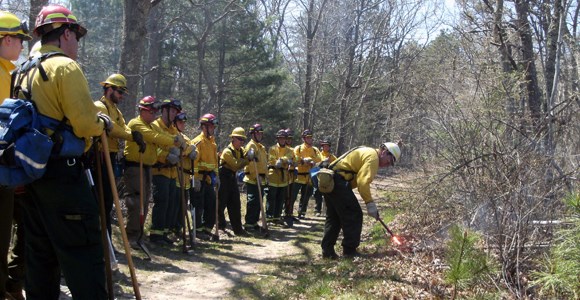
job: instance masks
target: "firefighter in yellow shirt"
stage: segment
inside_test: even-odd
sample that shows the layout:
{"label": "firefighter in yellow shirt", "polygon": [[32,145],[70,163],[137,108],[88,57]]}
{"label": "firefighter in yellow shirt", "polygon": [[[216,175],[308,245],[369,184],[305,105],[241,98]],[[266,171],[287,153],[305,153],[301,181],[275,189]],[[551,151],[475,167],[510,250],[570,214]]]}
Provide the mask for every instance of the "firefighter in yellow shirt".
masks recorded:
{"label": "firefighter in yellow shirt", "polygon": [[292,192],[297,171],[296,168],[296,159],[294,154],[292,145],[293,141],[294,132],[291,128],[287,128],[285,131],[287,135],[286,142],[286,147],[292,150],[292,161],[288,165],[288,185],[286,194],[286,198],[284,212],[284,221],[288,227],[293,227],[293,223],[300,223],[300,220],[293,215],[294,207],[294,201],[292,197]]}
{"label": "firefighter in yellow shirt", "polygon": [[[126,78],[120,74],[112,74],[104,81],[100,83],[103,88],[103,96],[98,100],[94,102],[100,112],[109,116],[113,123],[113,127],[108,136],[109,154],[113,168],[116,181],[121,178],[123,170],[122,160],[123,156],[123,141],[133,141],[144,147],[143,137],[139,131],[132,131],[126,124],[122,113],[117,106],[122,101],[124,96],[128,91],[126,84]],[[101,171],[103,186],[103,196],[105,203],[105,211],[107,228],[110,236],[111,232],[111,212],[113,205],[113,197],[108,174],[105,164],[101,164]],[[94,174],[98,174],[95,165],[92,169]],[[104,162],[104,157],[100,160]]]}
{"label": "firefighter in yellow shirt", "polygon": [[125,171],[122,177],[122,189],[120,189],[120,196],[124,199],[127,208],[126,231],[130,243],[133,249],[138,249],[137,240],[141,233],[140,206],[140,156],[143,161],[144,213],[145,220],[148,213],[148,204],[151,200],[152,178],[151,168],[157,161],[157,146],[169,147],[175,145],[175,137],[167,133],[155,131],[152,127],[152,122],[156,119],[157,103],[153,96],[147,96],[140,100],[138,105],[139,115],[130,121],[127,125],[131,130],[140,132],[143,136],[144,144],[140,145],[133,141],[127,141],[124,148],[125,162]]}
{"label": "firefighter in yellow shirt", "polygon": [[[260,229],[258,222],[261,210],[259,196],[264,195],[264,191],[267,181],[267,176],[268,170],[267,166],[268,160],[268,155],[265,146],[261,142],[263,138],[263,128],[261,124],[257,123],[250,127],[249,132],[251,136],[251,139],[245,147],[245,152],[248,153],[253,152],[254,161],[249,163],[245,168],[245,175],[243,181],[246,185],[247,195],[247,205],[244,228],[248,231],[254,231]],[[260,185],[259,187],[257,177],[260,177]],[[257,168],[258,174],[256,174],[256,169]]]}
{"label": "firefighter in yellow shirt", "polygon": [[346,153],[337,159],[334,164],[330,164],[330,168],[335,171],[334,182],[334,188],[331,193],[323,194],[327,209],[324,234],[321,244],[323,258],[332,259],[338,259],[334,246],[342,229],[344,237],[342,241],[343,253],[345,257],[359,256],[357,249],[360,244],[360,236],[362,229],[362,210],[352,189],[358,187],[358,191],[366,205],[368,215],[378,220],[379,214],[371,195],[370,186],[378,171],[379,167],[384,168],[391,166],[400,159],[400,147],[394,143],[382,143],[379,149],[368,147],[358,147]]}
{"label": "firefighter in yellow shirt", "polygon": [[[222,151],[219,170],[220,181],[219,192],[219,201],[218,222],[220,229],[225,230],[227,224],[226,221],[224,211],[227,207],[230,223],[234,234],[238,236],[247,236],[248,234],[242,226],[241,217],[241,207],[240,194],[236,176],[236,172],[248,164],[248,159],[244,151],[243,145],[246,140],[245,131],[241,126],[233,129],[230,135],[231,141],[229,145]],[[249,158],[253,160],[253,154],[251,153]]]}
{"label": "firefighter in yellow shirt", "polygon": [[[321,150],[320,153],[320,159],[322,164],[330,164],[336,160],[336,156],[330,152],[331,144],[329,139],[323,139],[320,143]],[[323,198],[321,194],[315,186],[314,190],[315,206],[315,214],[318,218],[322,213],[322,204]]]}
{"label": "firefighter in yellow shirt", "polygon": [[164,134],[173,136],[176,143],[180,147],[161,145],[157,145],[157,160],[152,169],[152,177],[154,205],[152,211],[152,219],[149,239],[151,242],[162,245],[173,245],[174,241],[169,237],[172,221],[173,212],[180,203],[176,203],[176,192],[177,164],[180,159],[180,148],[186,147],[186,142],[180,134],[174,124],[175,117],[181,110],[181,105],[180,101],[172,99],[165,99],[160,103],[161,116],[152,123],[152,129],[159,134]]}
{"label": "firefighter in yellow shirt", "polygon": [[[23,48],[23,41],[27,41],[31,40],[26,22],[22,22],[16,15],[6,11],[0,11],[0,105],[4,99],[10,97],[10,91],[11,79],[10,72],[15,69],[15,65],[11,61],[17,61]],[[22,286],[23,278],[14,278],[17,274],[10,274],[10,279],[8,279],[8,273],[7,258],[9,249],[12,230],[13,212],[14,210],[14,219],[18,222],[20,214],[19,203],[14,203],[14,189],[9,187],[0,186],[0,297],[4,297],[5,292],[22,296]],[[18,261],[12,260],[11,265],[15,262],[19,269],[22,270],[23,261],[23,257],[18,257]],[[22,233],[22,224],[16,227]],[[23,245],[22,241],[18,241],[19,245]]]}
{"label": "firefighter in yellow shirt", "polygon": [[276,223],[281,223],[281,215],[286,198],[286,190],[288,186],[288,166],[292,163],[293,157],[292,150],[286,146],[286,142],[287,134],[285,130],[281,129],[276,134],[277,143],[270,147],[268,158],[268,180],[269,182],[268,187],[266,211],[268,221]]}
{"label": "firefighter in yellow shirt", "polygon": [[309,200],[313,193],[313,189],[309,172],[312,167],[320,161],[320,151],[312,145],[313,141],[313,132],[309,129],[305,129],[302,134],[302,136],[304,143],[295,147],[294,151],[297,167],[297,177],[293,185],[292,198],[294,203],[299,193],[301,194],[298,213],[300,219],[306,218],[305,217]]}
{"label": "firefighter in yellow shirt", "polygon": [[180,134],[186,142],[187,146],[181,153],[181,170],[177,169],[179,173],[177,178],[176,185],[175,201],[177,205],[173,211],[173,217],[169,218],[172,221],[171,228],[176,237],[179,237],[182,233],[182,226],[185,226],[182,212],[183,206],[181,196],[182,198],[181,190],[182,186],[180,180],[183,180],[183,185],[186,208],[188,203],[191,185],[191,178],[193,174],[192,162],[196,157],[197,154],[195,146],[192,145],[192,140],[185,135],[185,130],[187,118],[187,114],[182,111],[176,115],[174,123]]}
{"label": "firefighter in yellow shirt", "polygon": [[[42,178],[26,186],[27,193],[31,195],[24,200],[25,216],[24,220],[26,236],[26,297],[32,299],[57,299],[60,292],[61,273],[63,274],[74,299],[106,299],[103,249],[100,234],[98,206],[85,173],[81,157],[91,144],[92,137],[101,135],[104,129],[112,129],[112,123],[109,117],[99,113],[91,98],[87,81],[77,61],[79,40],[88,32],[77,20],[70,10],[61,5],[51,4],[42,8],[37,16],[34,32],[37,36],[41,36],[42,45],[39,51],[41,54],[60,53],[49,57],[41,63],[45,77],[38,71],[28,80],[24,80],[23,87],[31,92],[39,113],[60,122],[66,120],[66,129],[58,131],[61,138],[58,153],[53,155],[47,164],[45,173]],[[73,150],[66,157],[63,150]],[[48,134],[55,134],[52,129]],[[82,138],[84,143],[79,143]]]}
{"label": "firefighter in yellow shirt", "polygon": [[194,162],[194,169],[195,187],[191,196],[192,202],[195,208],[197,231],[196,236],[201,239],[207,240],[212,239],[220,239],[212,233],[212,229],[216,222],[216,196],[214,188],[219,186],[217,145],[215,141],[214,131],[219,122],[213,114],[208,113],[202,116],[199,121],[201,133],[193,139],[192,143],[197,147],[198,154]]}

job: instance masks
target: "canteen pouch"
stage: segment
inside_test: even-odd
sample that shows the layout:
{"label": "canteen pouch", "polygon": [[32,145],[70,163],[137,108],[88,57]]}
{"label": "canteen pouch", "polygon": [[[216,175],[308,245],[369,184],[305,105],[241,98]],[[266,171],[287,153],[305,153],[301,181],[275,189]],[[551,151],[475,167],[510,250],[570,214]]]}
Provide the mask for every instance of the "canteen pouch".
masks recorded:
{"label": "canteen pouch", "polygon": [[325,168],[321,168],[316,175],[318,187],[318,191],[322,193],[328,194],[332,192],[334,188],[334,176],[335,172],[331,169]]}

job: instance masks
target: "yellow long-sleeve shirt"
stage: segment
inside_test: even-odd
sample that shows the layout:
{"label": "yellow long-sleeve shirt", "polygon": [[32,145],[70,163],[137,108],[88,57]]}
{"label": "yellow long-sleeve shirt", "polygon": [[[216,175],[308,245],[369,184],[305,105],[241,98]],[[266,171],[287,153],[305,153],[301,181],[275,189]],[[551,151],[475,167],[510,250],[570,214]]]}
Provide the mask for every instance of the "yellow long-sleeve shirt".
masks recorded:
{"label": "yellow long-sleeve shirt", "polygon": [[[91,99],[87,81],[78,63],[67,56],[52,56],[41,63],[49,79],[48,81],[44,81],[39,72],[35,72],[32,81],[32,94],[39,113],[57,120],[67,119],[67,124],[71,125],[73,131],[76,136],[85,140],[85,152],[91,146],[91,137],[98,136],[102,134],[104,127],[104,122],[97,117],[98,110]],[[61,49],[53,45],[43,45],[39,51],[41,53],[56,52],[64,53]],[[27,79],[22,84],[24,89],[29,89]],[[23,94],[18,96],[24,98]]]}
{"label": "yellow long-sleeve shirt", "polygon": [[[282,187],[287,186],[289,182],[288,171],[288,163],[290,159],[293,159],[293,153],[291,148],[286,147],[282,147],[278,144],[270,147],[269,151],[268,160],[269,168],[268,175],[269,185],[276,187]],[[282,163],[279,169],[276,165],[279,159]]]}
{"label": "yellow long-sleeve shirt", "polygon": [[304,184],[308,183],[310,179],[310,174],[309,172],[312,167],[312,165],[304,162],[304,159],[308,158],[315,163],[321,162],[320,156],[320,152],[317,148],[304,143],[299,145],[294,148],[294,155],[296,160],[297,166],[297,170],[298,174],[295,182],[299,183]]}
{"label": "yellow long-sleeve shirt", "polygon": [[334,162],[337,158],[335,155],[330,152],[327,152],[323,150],[320,153],[320,161],[322,161],[326,159],[328,159],[329,164],[330,163]]}
{"label": "yellow long-sleeve shirt", "polygon": [[15,69],[16,66],[10,61],[0,57],[0,103],[1,105],[6,97],[7,99],[10,95],[11,76],[10,72]]}
{"label": "yellow long-sleeve shirt", "polygon": [[203,132],[197,136],[193,139],[192,143],[197,147],[198,154],[194,162],[194,175],[196,179],[201,180],[205,178],[205,181],[209,184],[211,184],[211,178],[208,176],[204,176],[203,172],[214,172],[217,177],[218,173],[218,164],[217,145],[214,136],[206,137]]}
{"label": "yellow long-sleeve shirt", "polygon": [[368,147],[360,147],[349,153],[342,159],[332,167],[334,171],[341,175],[347,180],[349,180],[352,188],[358,187],[358,191],[365,203],[368,203],[373,201],[370,189],[370,185],[378,171],[379,165],[379,159],[378,152],[376,149]]}
{"label": "yellow long-sleeve shirt", "polygon": [[[192,167],[192,160],[187,155],[193,150],[192,141],[189,137],[187,137],[184,133],[180,132],[180,133],[188,145],[188,147],[182,152],[183,156],[181,158],[181,167],[183,168],[182,173],[185,189],[189,189],[191,187]],[[177,187],[181,187],[179,180],[179,176],[176,183]]]}
{"label": "yellow long-sleeve shirt", "polygon": [[[146,149],[143,155],[143,163],[147,166],[151,166],[157,162],[157,147],[169,147],[173,146],[174,138],[175,137],[166,132],[160,132],[153,129],[152,124],[148,124],[139,116],[138,116],[128,122],[128,127],[132,130],[140,131],[146,144]],[[134,141],[127,141],[124,151],[125,159],[131,162],[139,162],[139,147]]]}
{"label": "yellow long-sleeve shirt", "polygon": [[117,105],[110,100],[103,96],[101,99],[94,102],[99,111],[109,116],[113,124],[113,128],[108,134],[108,138],[109,152],[118,152],[119,150],[120,140],[132,141],[131,129],[126,125],[122,112],[118,109]]}
{"label": "yellow long-sleeve shirt", "polygon": [[[246,154],[250,149],[254,149],[255,153],[255,157],[258,159],[256,167],[254,166],[254,162],[249,163],[244,169],[245,175],[243,181],[252,184],[257,185],[257,182],[255,168],[257,167],[258,173],[262,175],[266,178],[267,177],[268,169],[267,165],[268,161],[268,155],[265,148],[261,143],[257,142],[252,139],[244,148]],[[265,185],[267,183],[262,180],[262,185]]]}
{"label": "yellow long-sleeve shirt", "polygon": [[[157,149],[157,160],[156,165],[159,166],[152,169],[152,175],[162,175],[169,178],[173,179],[177,178],[177,170],[176,166],[168,166],[166,158],[169,153],[169,149],[173,146],[158,145]],[[160,117],[151,123],[152,129],[160,133],[165,133],[174,137],[178,133],[177,129],[172,123],[168,128]]]}
{"label": "yellow long-sleeve shirt", "polygon": [[248,164],[248,160],[245,157],[244,149],[242,147],[237,151],[231,142],[222,152],[220,165],[224,168],[226,168],[235,173],[236,172],[241,169]]}

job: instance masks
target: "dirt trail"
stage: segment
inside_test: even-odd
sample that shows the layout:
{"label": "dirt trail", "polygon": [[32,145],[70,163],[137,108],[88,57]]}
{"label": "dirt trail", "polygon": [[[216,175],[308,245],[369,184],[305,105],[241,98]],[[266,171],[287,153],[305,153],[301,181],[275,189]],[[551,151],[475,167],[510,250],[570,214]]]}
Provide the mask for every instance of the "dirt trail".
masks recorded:
{"label": "dirt trail", "polygon": [[[266,238],[261,238],[257,232],[255,237],[236,237],[220,234],[220,242],[202,242],[193,255],[189,256],[182,254],[180,245],[174,248],[149,246],[153,256],[153,262],[142,261],[142,254],[137,251],[134,255],[137,276],[140,284],[140,291],[143,299],[233,299],[232,290],[242,282],[246,275],[258,275],[259,271],[275,260],[285,256],[304,253],[304,245],[298,246],[293,241],[303,232],[309,232],[313,230],[322,231],[324,218],[312,217],[291,228],[279,226],[270,227],[270,236]],[[127,286],[131,287],[128,268],[126,266],[124,257],[119,257],[119,266],[122,274],[117,274],[116,279],[127,282]],[[132,288],[124,287],[122,295],[116,292],[117,299],[133,299]]]}

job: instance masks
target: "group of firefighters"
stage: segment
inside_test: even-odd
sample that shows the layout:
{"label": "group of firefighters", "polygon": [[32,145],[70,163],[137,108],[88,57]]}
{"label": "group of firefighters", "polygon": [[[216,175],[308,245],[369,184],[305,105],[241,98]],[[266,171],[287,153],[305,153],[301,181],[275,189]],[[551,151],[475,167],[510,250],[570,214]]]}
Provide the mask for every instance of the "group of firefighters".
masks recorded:
{"label": "group of firefighters", "polygon": [[[188,118],[179,100],[169,99],[158,101],[152,96],[143,97],[137,105],[138,115],[127,123],[117,106],[128,92],[126,78],[121,74],[113,74],[101,83],[103,94],[99,101],[91,101],[87,82],[76,60],[79,41],[87,32],[69,9],[53,3],[42,8],[37,17],[33,33],[40,38],[40,46],[30,56],[39,56],[42,72],[31,73],[29,79],[22,82],[22,89],[30,93],[39,113],[67,123],[66,129],[85,142],[85,154],[77,156],[51,156],[42,178],[23,187],[0,187],[0,252],[0,298],[23,299],[24,281],[27,299],[58,299],[61,272],[75,299],[105,299],[103,242],[100,237],[98,199],[103,198],[108,231],[111,235],[111,213],[115,189],[127,206],[126,232],[131,248],[139,249],[149,202],[153,202],[148,242],[160,245],[173,245],[186,225],[184,198],[189,198],[196,237],[203,240],[219,239],[218,230],[227,230],[226,208],[233,235],[246,236],[264,229],[260,221],[261,214],[271,223],[291,227],[306,216],[309,199],[314,195],[316,216],[323,214],[323,202],[327,205],[324,235],[321,245],[323,258],[336,259],[335,247],[340,231],[345,235],[342,244],[344,256],[357,256],[362,224],[362,210],[352,190],[357,187],[370,216],[379,219],[379,214],[370,192],[370,185],[380,167],[392,166],[400,157],[399,144],[383,143],[379,148],[357,147],[337,159],[330,151],[331,143],[326,138],[319,142],[320,149],[314,146],[312,130],[306,129],[301,132],[302,144],[293,147],[294,132],[290,129],[280,129],[275,133],[276,144],[268,148],[262,142],[265,132],[260,123],[250,126],[248,132],[242,127],[235,127],[229,136],[231,140],[228,146],[218,152],[214,134],[218,121],[214,114],[205,114],[197,122],[201,132],[192,140],[184,134]],[[31,40],[27,25],[10,12],[0,11],[0,33],[1,99],[13,96],[10,85],[10,73],[15,67],[10,61],[17,60],[23,47],[21,42]],[[319,165],[334,168],[334,190],[324,194],[312,187],[310,170]],[[244,181],[247,197],[244,223],[238,181]],[[13,221],[18,228],[11,255],[10,272],[7,263]],[[111,158],[114,182],[110,177],[106,164],[93,163]],[[103,188],[98,189],[90,184],[98,176]],[[294,214],[294,206],[299,194],[298,212]],[[93,138],[106,136],[107,142]],[[119,183],[112,187],[109,182]]]}

